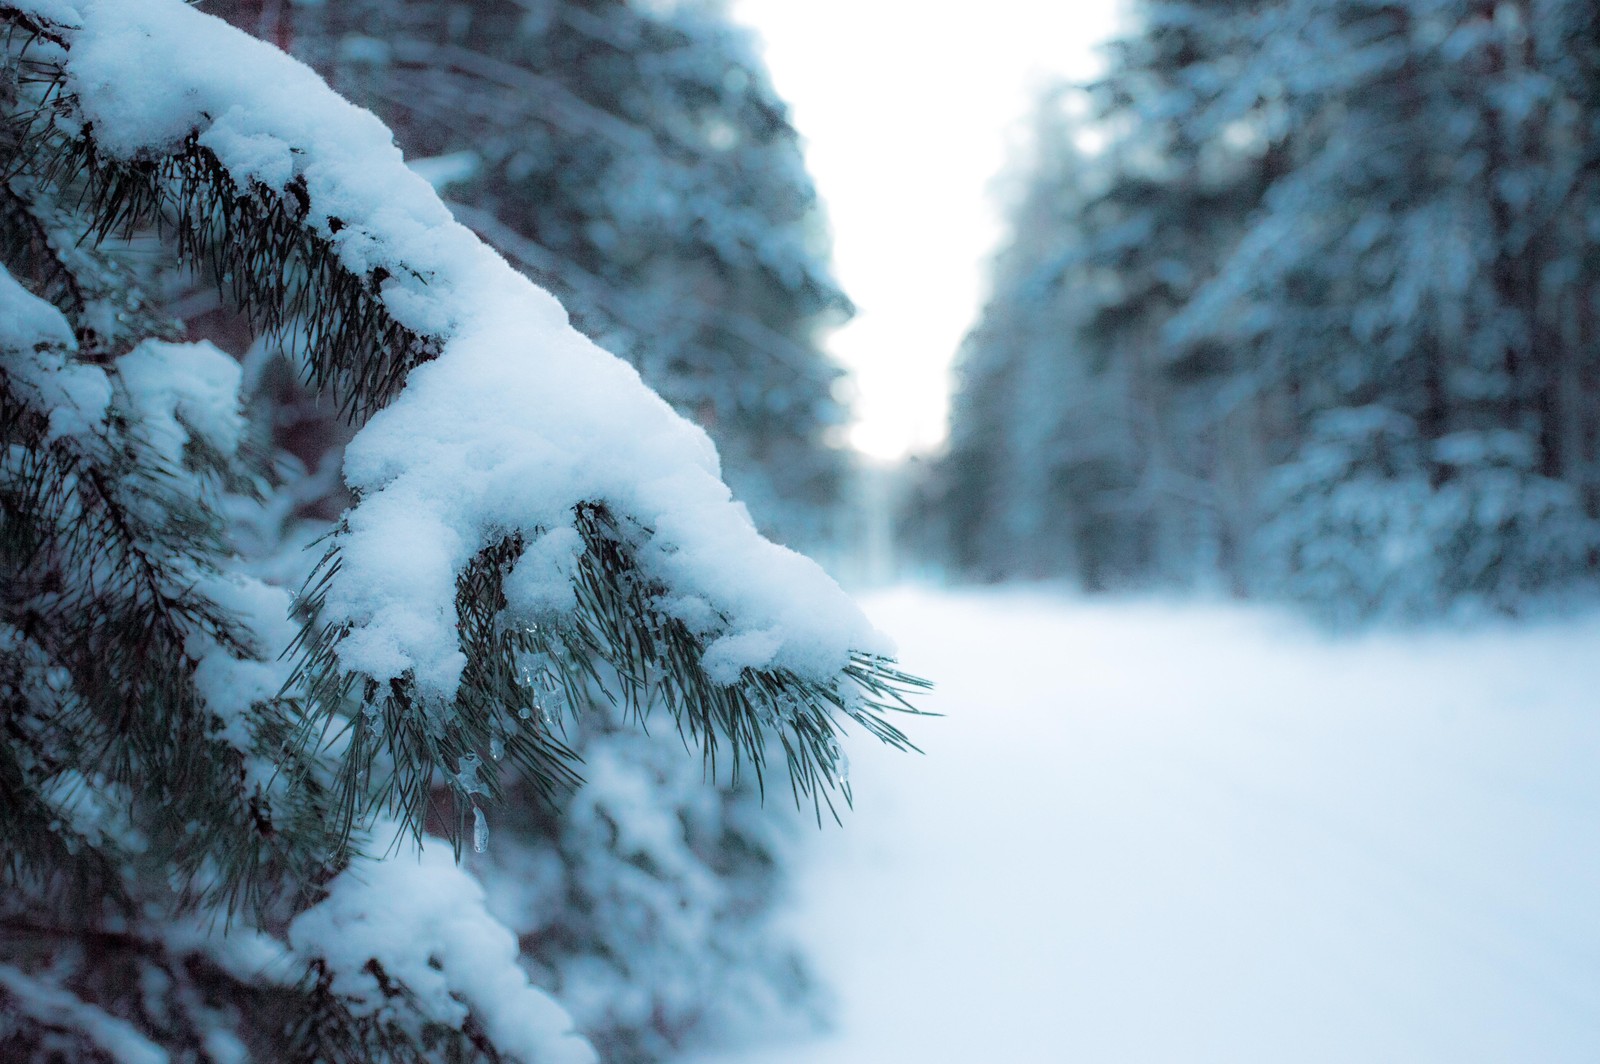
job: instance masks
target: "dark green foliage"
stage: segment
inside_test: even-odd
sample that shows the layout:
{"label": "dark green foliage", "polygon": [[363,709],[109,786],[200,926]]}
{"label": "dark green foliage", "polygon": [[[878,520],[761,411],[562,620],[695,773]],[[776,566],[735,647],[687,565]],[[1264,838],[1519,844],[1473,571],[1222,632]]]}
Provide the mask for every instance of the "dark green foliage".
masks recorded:
{"label": "dark green foliage", "polygon": [[[0,4],[6,44],[0,92],[0,264],[27,292],[54,307],[74,338],[0,352],[0,822],[7,890],[0,919],[19,932],[0,953],[1,1055],[34,1060],[99,1052],[27,980],[49,963],[62,966],[56,989],[130,1023],[151,1040],[197,1054],[208,1024],[232,1030],[260,1059],[502,1060],[471,1016],[459,1028],[418,1017],[407,987],[374,970],[393,1008],[377,1015],[352,1009],[314,963],[302,981],[213,972],[200,938],[227,925],[274,937],[369,845],[381,852],[393,839],[366,837],[376,816],[396,813],[401,831],[444,828],[459,848],[477,810],[501,797],[500,754],[519,772],[523,793],[550,798],[576,782],[574,754],[561,738],[562,718],[611,699],[640,724],[651,706],[663,706],[711,775],[761,774],[768,752],[780,746],[797,796],[821,806],[850,791],[839,770],[838,732],[846,718],[896,746],[907,742],[883,716],[925,683],[861,655],[827,683],[783,671],[749,672],[731,688],[711,682],[700,665],[704,641],[661,611],[633,559],[647,529],[595,502],[574,514],[584,544],[572,617],[535,626],[508,619],[500,582],[524,546],[513,534],[481,553],[458,580],[459,639],[469,667],[452,701],[424,700],[407,677],[385,684],[339,669],[335,650],[345,633],[318,618],[322,593],[340,565],[336,539],[296,604],[299,640],[279,646],[263,635],[279,618],[251,616],[236,600],[245,582],[226,515],[273,487],[266,459],[173,416],[187,438],[177,450],[142,418],[122,361],[185,333],[158,309],[176,270],[213,287],[261,338],[293,349],[306,387],[358,424],[395,398],[411,369],[437,355],[442,340],[401,326],[377,297],[385,276],[410,269],[395,261],[358,276],[335,258],[327,229],[312,225],[304,186],[240,188],[196,136],[128,160],[105,155],[75,111],[59,58],[71,35]],[[204,686],[205,663],[221,659],[273,670],[281,654],[293,664],[281,690],[226,707]],[[74,375],[107,388],[110,404],[68,432],[59,420],[64,407],[36,384]],[[446,799],[456,814],[442,824],[429,816]],[[134,1000],[133,971],[150,992]]]}
{"label": "dark green foliage", "polygon": [[[392,319],[374,294],[381,277],[354,277],[331,255],[329,243],[305,222],[304,192],[256,187],[242,194],[210,152],[191,138],[169,155],[126,163],[102,157],[89,137],[71,137],[48,118],[63,106],[59,82],[42,93],[47,105],[12,122],[6,136],[29,180],[71,187],[94,224],[89,233],[96,242],[149,229],[167,233],[186,265],[207,273],[266,335],[287,336],[292,325],[305,345],[310,387],[334,396],[348,416],[358,418],[382,406],[403,386],[405,371],[428,357],[437,340],[416,335]],[[628,705],[642,705],[653,691],[714,761],[718,733],[731,741],[735,770],[744,758],[759,771],[763,747],[753,740],[780,699],[790,722],[785,746],[798,793],[817,798],[832,784],[830,747],[835,726],[828,708],[838,709],[887,740],[904,746],[904,736],[879,716],[885,708],[907,708],[896,692],[905,679],[881,662],[860,658],[846,678],[866,694],[859,700],[844,686],[810,684],[790,674],[757,674],[742,686],[727,689],[704,678],[698,663],[701,646],[681,623],[661,616],[649,605],[655,591],[632,578],[631,545],[615,520],[597,505],[579,516],[586,546],[579,630],[560,644],[580,674],[617,676]],[[493,622],[464,623],[463,648],[477,665],[455,707],[460,735],[422,737],[418,708],[403,682],[384,695],[359,689],[360,679],[339,673],[333,650],[342,633],[309,623],[299,673],[316,717],[344,718],[351,702],[382,705],[380,716],[400,727],[380,729],[386,754],[395,759],[397,791],[384,790],[384,807],[404,812],[408,823],[420,826],[429,771],[486,748],[491,733],[502,731],[514,756],[546,791],[570,777],[559,742],[496,726],[486,717],[491,706],[506,712],[504,677],[517,673],[517,653],[551,653],[544,640],[492,632]],[[317,581],[338,570],[336,549],[324,559],[304,604],[315,619]],[[348,792],[338,805],[352,816],[364,814]],[[478,610],[496,602],[497,592],[486,586]],[[515,557],[514,543],[496,549],[502,563]],[[343,774],[350,787],[367,778],[365,770]],[[197,557],[217,548],[216,541],[196,545]],[[477,592],[469,577],[464,596]]]}

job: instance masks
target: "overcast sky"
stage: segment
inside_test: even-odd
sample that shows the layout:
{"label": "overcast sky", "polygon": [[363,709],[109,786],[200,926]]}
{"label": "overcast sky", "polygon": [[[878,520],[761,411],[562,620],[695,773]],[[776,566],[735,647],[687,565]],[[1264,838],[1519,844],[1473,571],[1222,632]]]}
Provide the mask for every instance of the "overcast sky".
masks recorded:
{"label": "overcast sky", "polygon": [[790,102],[835,233],[835,265],[842,284],[861,309],[857,319],[833,336],[829,348],[855,373],[857,423],[851,428],[851,444],[882,459],[935,448],[944,438],[950,360],[980,306],[985,261],[1003,232],[990,187],[1012,144],[1018,143],[1034,88],[1055,74],[1084,79],[1099,69],[1095,46],[1114,32],[1118,0],[985,0],[981,3],[933,5],[912,0],[733,0],[734,15],[762,33],[777,89]]}

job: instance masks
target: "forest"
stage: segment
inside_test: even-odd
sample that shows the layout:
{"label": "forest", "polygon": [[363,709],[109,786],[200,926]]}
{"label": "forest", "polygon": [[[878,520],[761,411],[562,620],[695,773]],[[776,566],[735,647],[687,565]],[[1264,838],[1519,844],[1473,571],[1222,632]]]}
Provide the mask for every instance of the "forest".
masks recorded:
{"label": "forest", "polygon": [[909,533],[920,549],[979,579],[1059,577],[1090,590],[1189,586],[1295,603],[1336,625],[1471,613],[1517,613],[1585,591],[1595,578],[1600,462],[1600,13],[1586,1],[1298,0],[1288,3],[1149,2],[1140,5],[1141,32],[1115,44],[1102,80],[1049,93],[1038,105],[1031,158],[1018,168],[1009,241],[992,266],[992,295],[961,353],[949,451],[920,491]]}
{"label": "forest", "polygon": [[[1600,588],[1600,11],[1591,0],[1134,0],[1096,78],[1040,86],[1023,143],[998,185],[1007,230],[955,365],[947,444],[886,471],[848,447],[852,383],[828,343],[858,309],[836,275],[826,199],[806,167],[806,139],[735,0],[0,0],[0,1059],[29,1064],[243,1064],[247,1061],[682,1064],[1291,1061],[1594,1059],[1594,818],[1593,611]],[[921,588],[857,586],[890,572],[920,574]]]}

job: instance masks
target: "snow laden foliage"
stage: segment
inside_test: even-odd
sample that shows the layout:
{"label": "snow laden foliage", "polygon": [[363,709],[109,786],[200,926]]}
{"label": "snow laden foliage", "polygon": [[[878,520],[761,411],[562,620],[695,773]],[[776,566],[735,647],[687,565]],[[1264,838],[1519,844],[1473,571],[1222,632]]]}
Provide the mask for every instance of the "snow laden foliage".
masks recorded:
{"label": "snow laden foliage", "polygon": [[[440,189],[454,215],[562,301],[577,328],[636,365],[647,384],[714,437],[727,480],[758,521],[791,544],[826,542],[841,456],[825,439],[840,413],[829,391],[838,372],[815,344],[815,328],[847,309],[826,268],[826,239],[797,138],[747,37],[713,3],[478,2],[351,2],[320,6],[211,2],[205,9],[287,49],[388,124],[412,167]],[[673,728],[592,727],[572,721],[567,686],[533,660],[517,678],[530,698],[518,713],[548,719],[583,764],[584,782],[557,818],[475,809],[463,828],[489,844],[473,866],[492,899],[522,899],[502,915],[524,938],[541,985],[557,989],[583,1032],[608,1060],[652,1059],[698,1043],[815,1021],[819,992],[771,920],[793,873],[791,833],[774,830],[775,809],[749,780],[712,792]],[[245,514],[253,569],[288,579],[303,543],[346,505],[336,478],[347,436],[330,411],[309,403],[270,343],[249,347],[255,424],[276,426],[268,443],[291,471],[260,512]],[[651,831],[648,853],[609,825],[642,816],[680,829]],[[191,331],[232,336],[232,324],[215,312],[186,318]],[[557,565],[571,541],[545,537]],[[527,867],[552,873],[529,888]],[[625,773],[597,769],[617,762],[641,767]],[[180,302],[205,306],[198,291]]]}
{"label": "snow laden foliage", "polygon": [[[781,750],[797,792],[823,801],[844,783],[835,732],[847,718],[899,744],[883,714],[915,683],[886,664],[883,641],[814,565],[763,540],[717,478],[716,451],[617,362],[570,329],[559,306],[456,224],[425,182],[406,169],[382,124],[335,96],[308,70],[176,0],[64,2],[3,3],[0,397],[3,598],[0,679],[7,735],[0,753],[7,869],[0,1046],[19,1059],[593,1060],[593,1050],[518,964],[515,936],[485,913],[482,890],[450,858],[494,821],[501,758],[521,769],[519,787],[550,793],[572,778],[559,721],[603,690],[629,723],[655,703],[708,765],[759,778],[768,750]],[[213,283],[256,330],[294,344],[307,381],[358,425],[344,473],[355,500],[299,599],[254,578],[233,552],[229,521],[271,488],[241,404],[242,366],[161,312],[162,263],[174,261]],[[424,836],[425,817],[443,798],[454,810],[433,823],[456,843]]]}
{"label": "snow laden foliage", "polygon": [[[1599,543],[1570,486],[1540,476],[1532,469],[1532,443],[1508,431],[1455,434],[1436,443],[1430,457],[1413,421],[1381,407],[1328,411],[1318,416],[1296,460],[1277,469],[1262,495],[1270,517],[1258,534],[1259,567],[1254,575],[1266,592],[1287,596],[1339,626],[1374,617],[1411,621],[1454,611],[1515,612],[1565,589]],[[1437,486],[1429,480],[1429,469],[1449,469],[1449,477]]]}
{"label": "snow laden foliage", "polygon": [[732,1041],[766,1039],[813,1029],[820,1021],[817,987],[801,957],[771,926],[773,904],[793,873],[790,854],[805,823],[757,800],[752,780],[724,790],[708,786],[698,765],[684,755],[678,737],[646,734],[618,712],[587,712],[568,733],[575,747],[585,752],[583,784],[558,800],[554,815],[532,802],[514,802],[492,816],[490,846],[471,862],[488,890],[490,909],[522,937],[535,981],[557,995],[606,1061],[675,1059],[686,1051]]}
{"label": "snow laden foliage", "polygon": [[326,899],[296,916],[287,931],[288,943],[298,956],[312,958],[326,993],[379,1020],[396,1041],[426,1045],[429,1028],[468,1029],[502,1056],[521,1061],[588,1062],[596,1059],[593,1049],[570,1031],[571,1020],[549,996],[533,988],[516,962],[517,940],[511,931],[488,914],[482,887],[456,863],[447,846],[426,845],[413,859],[354,864],[328,885]]}
{"label": "snow laden foliage", "polygon": [[318,6],[241,2],[209,3],[206,9],[291,50],[345,96],[381,116],[415,166],[440,186],[455,215],[560,299],[579,329],[636,366],[649,385],[716,440],[726,478],[763,528],[775,528],[784,543],[814,545],[826,540],[841,484],[843,454],[826,440],[844,416],[831,391],[840,371],[820,350],[815,333],[850,310],[827,269],[827,237],[796,135],[746,32],[733,26],[719,4],[572,0],[355,0]]}
{"label": "snow laden foliage", "polygon": [[[993,517],[964,518],[952,527],[953,554],[976,572],[1024,572],[1019,557],[1095,587],[1151,583],[1209,584],[1305,602],[1327,617],[1426,616],[1458,608],[1509,611],[1595,577],[1592,521],[1599,516],[1600,287],[1600,41],[1593,4],[1562,0],[1298,0],[1288,3],[1162,1],[1140,4],[1141,29],[1115,46],[1107,77],[1046,110],[1012,245],[998,260],[994,300],[969,341],[944,487],[950,499],[998,490]],[[1060,548],[1018,555],[999,526],[1017,512]],[[1003,382],[1053,381],[1053,401],[1039,402],[1026,382],[1008,403],[978,399]],[[1102,144],[1086,153],[1060,129],[1088,129]],[[1051,442],[1018,452],[1013,437]]]}

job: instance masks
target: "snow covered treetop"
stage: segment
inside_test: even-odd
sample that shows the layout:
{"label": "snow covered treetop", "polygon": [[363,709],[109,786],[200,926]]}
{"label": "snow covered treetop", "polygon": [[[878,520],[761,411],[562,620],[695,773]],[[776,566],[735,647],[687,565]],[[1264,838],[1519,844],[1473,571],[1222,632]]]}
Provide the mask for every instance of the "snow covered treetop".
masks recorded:
{"label": "snow covered treetop", "polygon": [[[363,425],[347,453],[344,475],[356,498],[302,602],[311,616],[300,641],[298,678],[312,705],[332,714],[356,703],[371,727],[356,728],[354,758],[391,754],[411,813],[422,798],[402,781],[408,768],[453,767],[500,732],[493,722],[534,676],[567,690],[590,678],[610,685],[639,707],[658,697],[713,759],[719,737],[759,770],[763,733],[779,730],[800,790],[832,786],[835,714],[848,715],[891,742],[901,738],[881,717],[908,679],[887,666],[888,643],[814,562],[763,539],[721,481],[714,446],[646,387],[633,369],[574,331],[560,305],[453,219],[428,183],[408,170],[383,123],[338,96],[304,65],[178,0],[20,0],[0,4],[0,18],[27,35],[39,111],[18,139],[32,171],[73,174],[100,218],[167,230],[189,264],[209,273],[261,329],[299,347],[309,380]],[[559,778],[563,749],[548,734],[509,752],[538,773]]]}

